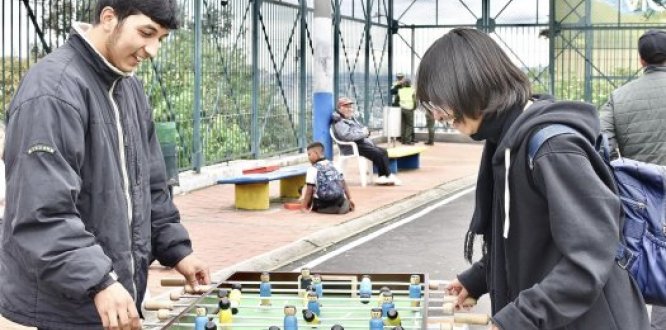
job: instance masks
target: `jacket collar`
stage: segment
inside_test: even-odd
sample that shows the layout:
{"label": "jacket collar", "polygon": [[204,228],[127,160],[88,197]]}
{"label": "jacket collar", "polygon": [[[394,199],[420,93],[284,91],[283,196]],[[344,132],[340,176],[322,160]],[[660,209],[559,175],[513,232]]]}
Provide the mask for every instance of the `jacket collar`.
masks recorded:
{"label": "jacket collar", "polygon": [[133,72],[124,72],[113,65],[102,55],[86,37],[85,34],[92,26],[89,24],[77,22],[72,25],[69,41],[73,48],[81,54],[85,62],[88,64],[104,83],[106,88],[109,89],[115,80],[125,77],[133,76]]}

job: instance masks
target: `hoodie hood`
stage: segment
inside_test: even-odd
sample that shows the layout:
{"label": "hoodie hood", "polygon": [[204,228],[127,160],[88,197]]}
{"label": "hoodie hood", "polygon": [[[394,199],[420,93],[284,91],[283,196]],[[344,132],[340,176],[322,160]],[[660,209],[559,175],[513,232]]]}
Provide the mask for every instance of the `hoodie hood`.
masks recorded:
{"label": "hoodie hood", "polygon": [[334,124],[335,123],[343,119],[342,115],[336,110],[332,112],[331,119]]}
{"label": "hoodie hood", "polygon": [[528,108],[516,119],[507,132],[505,137],[501,140],[496,153],[493,158],[493,164],[503,163],[504,149],[516,150],[533,133],[536,128],[546,126],[552,124],[563,124],[573,128],[582,134],[593,146],[600,133],[600,124],[597,111],[593,105],[581,102],[565,101],[560,101],[556,102],[552,97],[547,96],[537,98],[533,105]]}

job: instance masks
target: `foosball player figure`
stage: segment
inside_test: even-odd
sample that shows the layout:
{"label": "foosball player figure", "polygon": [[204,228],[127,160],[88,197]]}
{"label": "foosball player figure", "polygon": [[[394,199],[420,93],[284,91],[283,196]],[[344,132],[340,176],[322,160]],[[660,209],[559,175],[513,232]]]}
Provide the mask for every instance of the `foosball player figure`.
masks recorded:
{"label": "foosball player figure", "polygon": [[301,271],[301,275],[299,275],[298,280],[298,293],[301,298],[305,297],[307,292],[308,287],[310,287],[312,283],[312,277],[309,268],[302,268]]}
{"label": "foosball player figure", "polygon": [[283,326],[284,330],[297,330],[298,328],[298,321],[295,315],[296,313],[296,307],[293,305],[286,305],[283,310],[284,312],[284,321]]}
{"label": "foosball player figure", "polygon": [[277,326],[271,326],[267,329],[270,330],[279,330],[281,329]]}
{"label": "foosball player figure", "polygon": [[393,330],[403,330],[405,329],[401,326],[397,326],[393,328],[391,329]]}
{"label": "foosball player figure", "polygon": [[220,299],[218,306],[219,306],[218,318],[221,325],[226,324],[231,324],[233,321],[233,314],[231,308],[231,303],[229,299],[225,297],[225,298]]}
{"label": "foosball player figure", "polygon": [[363,275],[362,279],[359,285],[359,296],[363,304],[367,304],[369,302],[372,295],[372,283],[369,275]]}
{"label": "foosball player figure", "polygon": [[311,311],[306,309],[302,309],[303,318],[307,324],[312,325],[316,325],[321,323],[321,322],[318,317],[318,315]]}
{"label": "foosball player figure", "polygon": [[228,298],[229,293],[227,289],[223,288],[219,288],[221,289],[218,289],[217,294],[218,298]]}
{"label": "foosball player figure", "polygon": [[332,326],[331,329],[332,330],[344,330],[344,327],[338,324],[336,324]]}
{"label": "foosball player figure", "polygon": [[217,326],[215,322],[213,321],[213,317],[209,317],[208,320],[208,321],[205,326],[205,330],[217,330]]}
{"label": "foosball player figure", "polygon": [[323,286],[322,279],[320,274],[315,274],[313,275],[312,284],[313,286],[318,297],[318,298],[322,298],[323,296]]}
{"label": "foosball player figure", "polygon": [[307,294],[308,303],[307,304],[307,310],[311,311],[312,312],[318,316],[320,316],[320,306],[316,293],[317,292],[311,291]]}
{"label": "foosball player figure", "polygon": [[205,307],[197,307],[196,310],[196,316],[194,321],[195,325],[195,330],[205,330],[206,323],[208,322],[207,311]]}
{"label": "foosball player figure", "polygon": [[232,288],[229,294],[229,298],[231,305],[232,314],[236,315],[238,312],[238,308],[240,304],[242,293],[241,294],[242,287],[240,283],[232,283]]}
{"label": "foosball player figure", "polygon": [[395,305],[393,301],[393,294],[389,291],[385,291],[381,293],[381,295],[383,300],[381,308],[382,310],[382,317],[387,317],[389,309],[395,309]]}
{"label": "foosball player figure", "polygon": [[383,294],[385,292],[391,292],[391,289],[387,286],[382,286],[379,290],[377,301],[378,303],[378,307],[381,307],[384,301]]}
{"label": "foosball player figure", "polygon": [[422,295],[420,280],[420,276],[418,275],[411,275],[410,279],[409,292],[409,299],[415,299],[411,301],[411,307],[419,307],[420,305],[421,293]]}
{"label": "foosball player figure", "polygon": [[387,326],[400,326],[401,324],[401,320],[398,312],[395,308],[391,308],[387,313],[385,324]]}
{"label": "foosball player figure", "polygon": [[270,306],[271,304],[270,300],[271,294],[271,289],[270,276],[268,272],[263,272],[260,276],[261,281],[260,286],[260,290],[259,294],[261,298],[261,302],[260,305],[263,306]]}
{"label": "foosball player figure", "polygon": [[384,326],[384,324],[382,318],[382,312],[380,308],[372,308],[371,311],[371,318],[369,324],[369,330],[383,330]]}

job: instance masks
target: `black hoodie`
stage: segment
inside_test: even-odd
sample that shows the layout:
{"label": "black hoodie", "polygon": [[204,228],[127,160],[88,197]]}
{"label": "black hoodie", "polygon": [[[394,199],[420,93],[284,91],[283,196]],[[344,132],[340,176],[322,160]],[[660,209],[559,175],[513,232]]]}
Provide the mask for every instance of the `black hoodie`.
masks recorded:
{"label": "black hoodie", "polygon": [[[474,298],[488,292],[491,294],[493,321],[502,329],[649,329],[649,323],[642,296],[628,273],[617,265],[615,257],[621,219],[620,206],[611,174],[592,146],[600,131],[598,115],[594,107],[585,103],[541,100],[536,102],[525,111],[514,117],[505,115],[510,122],[484,137],[489,140],[484,151],[487,166],[482,165],[479,175],[493,182],[480,182],[477,188],[477,206],[471,230],[484,236],[487,246],[487,254],[467,271],[459,275],[459,279]],[[530,138],[539,128],[556,123],[564,124],[578,130],[585,138],[570,134],[557,136],[547,141],[535,156],[533,170],[528,165],[527,146]],[[506,182],[508,182],[509,210],[505,210]],[[504,176],[506,155],[510,160],[508,177]],[[480,129],[493,124],[491,119],[485,119]],[[479,195],[488,197],[479,201]]]}

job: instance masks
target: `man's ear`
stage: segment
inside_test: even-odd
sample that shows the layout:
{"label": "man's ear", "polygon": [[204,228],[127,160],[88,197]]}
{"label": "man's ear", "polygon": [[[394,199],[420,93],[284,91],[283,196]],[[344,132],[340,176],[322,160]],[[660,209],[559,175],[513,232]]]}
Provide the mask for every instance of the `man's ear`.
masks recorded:
{"label": "man's ear", "polygon": [[106,33],[110,33],[114,31],[118,23],[118,19],[114,9],[108,5],[107,7],[103,8],[100,14],[100,25]]}

